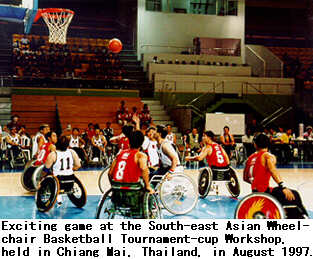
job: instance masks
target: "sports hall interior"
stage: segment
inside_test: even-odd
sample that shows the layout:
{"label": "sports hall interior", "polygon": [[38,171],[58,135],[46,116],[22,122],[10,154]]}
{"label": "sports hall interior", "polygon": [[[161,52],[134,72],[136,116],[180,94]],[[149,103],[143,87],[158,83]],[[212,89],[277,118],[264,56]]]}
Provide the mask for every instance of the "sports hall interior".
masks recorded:
{"label": "sports hall interior", "polygon": [[[153,124],[172,124],[180,151],[184,152],[182,136],[188,129],[197,128],[201,134],[210,127],[205,115],[210,113],[244,114],[246,127],[254,119],[267,127],[291,129],[297,138],[307,126],[312,126],[313,110],[312,100],[313,78],[313,7],[310,1],[276,0],[271,1],[253,0],[189,0],[183,1],[167,0],[53,0],[39,0],[39,8],[64,8],[73,10],[75,14],[67,30],[68,65],[58,59],[58,54],[64,58],[64,46],[49,43],[49,31],[43,18],[33,23],[30,33],[25,35],[29,41],[43,39],[46,43],[32,51],[30,44],[21,46],[19,51],[14,50],[13,44],[25,36],[23,24],[0,19],[0,97],[1,101],[0,122],[2,128],[10,122],[13,115],[18,114],[20,123],[27,125],[27,132],[33,137],[41,124],[48,123],[52,130],[61,135],[69,125],[79,128],[83,133],[89,123],[98,124],[102,130],[109,121],[117,136],[122,128],[116,118],[116,110],[124,100],[129,110],[135,105],[139,110],[146,102],[152,112]],[[41,213],[37,211],[33,193],[25,190],[19,182],[23,168],[13,169],[5,164],[0,172],[0,208],[8,208],[13,201],[17,206],[13,209],[0,210],[0,218],[93,218],[101,193],[98,187],[98,179],[103,167],[83,167],[77,173],[87,189],[88,201],[84,209],[77,209],[69,202],[47,213]],[[230,161],[238,174],[242,191],[238,198],[231,198],[223,186],[218,194],[212,193],[204,199],[200,199],[192,212],[182,216],[177,216],[165,211],[164,218],[233,218],[237,203],[250,192],[250,186],[242,181],[243,165]],[[313,193],[312,158],[299,145],[299,153],[287,164],[277,165],[287,186],[298,189],[311,217],[313,217],[313,203],[311,199]],[[109,40],[117,37],[123,44],[123,50],[116,54],[107,52]],[[198,170],[191,164],[185,171],[197,182]],[[20,5],[20,0],[3,0],[2,4]],[[234,134],[236,142],[240,145],[246,128],[241,134]],[[54,48],[54,61],[48,62],[49,48]],[[202,43],[199,50],[194,41],[198,37]],[[41,55],[45,56],[43,63],[38,64]],[[99,52],[106,54],[105,58],[99,58]],[[217,137],[223,133],[222,129],[215,133]]]}

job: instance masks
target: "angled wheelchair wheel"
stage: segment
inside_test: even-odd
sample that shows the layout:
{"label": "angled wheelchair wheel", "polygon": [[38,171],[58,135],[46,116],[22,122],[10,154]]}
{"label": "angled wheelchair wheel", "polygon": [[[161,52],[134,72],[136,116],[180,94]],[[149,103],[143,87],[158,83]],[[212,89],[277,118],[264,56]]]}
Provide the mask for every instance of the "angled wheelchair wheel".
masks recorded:
{"label": "angled wheelchair wheel", "polygon": [[29,191],[33,192],[37,190],[33,184],[32,177],[34,172],[36,168],[35,166],[34,168],[34,164],[36,160],[33,160],[25,166],[24,170],[21,175],[21,183],[24,188],[28,191]]}
{"label": "angled wheelchair wheel", "polygon": [[70,200],[76,207],[81,208],[86,204],[87,200],[87,193],[83,185],[79,179],[74,175],[74,181],[72,190],[69,194],[68,192],[67,195]]}
{"label": "angled wheelchair wheel", "polygon": [[48,211],[55,205],[57,198],[59,194],[60,187],[58,179],[53,175],[49,175],[41,181],[40,186],[41,187],[37,190],[35,198],[37,207],[39,211],[43,212],[47,212]]}
{"label": "angled wheelchair wheel", "polygon": [[111,199],[113,191],[111,189],[102,195],[102,196],[97,207],[95,215],[95,219],[114,219],[115,215],[115,210],[114,205]]}
{"label": "angled wheelchair wheel", "polygon": [[202,169],[201,169],[199,173],[198,180],[198,192],[201,199],[205,198],[209,193],[212,183],[213,178],[213,174],[211,169],[210,167],[206,167]]}
{"label": "angled wheelchair wheel", "polygon": [[151,194],[147,192],[146,192],[144,196],[143,202],[143,206],[144,218],[147,219],[162,219],[163,217],[161,209],[157,198],[155,194]]}
{"label": "angled wheelchair wheel", "polygon": [[109,165],[104,168],[104,169],[101,173],[98,180],[98,185],[101,192],[102,193],[103,193],[109,188],[107,188],[109,185],[108,177],[108,173],[110,169],[110,165]]}
{"label": "angled wheelchair wheel", "polygon": [[39,183],[42,179],[42,172],[44,165],[39,165],[41,166],[37,166],[32,176],[32,182],[35,189],[37,189],[37,187]]}
{"label": "angled wheelchair wheel", "polygon": [[285,212],[281,204],[272,196],[268,194],[264,193],[252,193],[241,200],[236,209],[235,214],[235,219],[285,219],[286,217]]}
{"label": "angled wheelchair wheel", "polygon": [[176,215],[180,215],[188,213],[194,208],[198,200],[197,186],[193,180],[188,176],[184,174],[174,173],[170,181],[166,180],[161,181],[160,186],[160,199],[164,207],[170,212]]}
{"label": "angled wheelchair wheel", "polygon": [[229,169],[230,179],[230,181],[226,186],[230,194],[234,197],[238,197],[240,193],[241,189],[240,190],[240,185],[237,173],[236,172],[231,166]]}

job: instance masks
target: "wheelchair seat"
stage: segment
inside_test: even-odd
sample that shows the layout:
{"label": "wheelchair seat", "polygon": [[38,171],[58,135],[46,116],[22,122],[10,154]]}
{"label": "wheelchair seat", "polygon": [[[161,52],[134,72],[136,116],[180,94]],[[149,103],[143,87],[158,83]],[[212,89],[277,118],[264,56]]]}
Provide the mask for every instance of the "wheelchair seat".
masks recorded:
{"label": "wheelchair seat", "polygon": [[57,178],[59,182],[60,186],[60,192],[64,191],[64,193],[66,193],[70,192],[73,188],[74,181],[75,179],[74,174],[70,175],[58,175]]}
{"label": "wheelchair seat", "polygon": [[229,181],[230,179],[230,173],[229,175],[230,168],[229,166],[223,167],[219,167],[211,166],[213,181]]}

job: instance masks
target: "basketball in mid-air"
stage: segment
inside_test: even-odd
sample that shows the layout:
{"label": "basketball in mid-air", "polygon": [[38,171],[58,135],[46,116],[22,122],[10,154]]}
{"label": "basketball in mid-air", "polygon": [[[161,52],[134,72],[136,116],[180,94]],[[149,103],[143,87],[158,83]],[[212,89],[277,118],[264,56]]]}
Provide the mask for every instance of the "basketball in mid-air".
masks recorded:
{"label": "basketball in mid-air", "polygon": [[109,42],[109,50],[114,53],[119,53],[122,49],[122,43],[119,39],[115,38],[113,40],[112,38]]}

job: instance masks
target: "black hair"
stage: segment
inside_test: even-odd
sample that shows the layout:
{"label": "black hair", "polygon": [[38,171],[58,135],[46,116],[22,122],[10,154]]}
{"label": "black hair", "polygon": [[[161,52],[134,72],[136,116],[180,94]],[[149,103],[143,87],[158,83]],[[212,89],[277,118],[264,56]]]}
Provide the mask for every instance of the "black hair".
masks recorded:
{"label": "black hair", "polygon": [[259,134],[255,136],[254,141],[258,148],[268,148],[270,145],[270,139],[266,134],[262,133]]}
{"label": "black hair", "polygon": [[12,116],[12,122],[16,116],[19,120],[19,116],[15,114],[15,115]]}
{"label": "black hair", "polygon": [[75,129],[74,127],[72,131],[77,130],[79,133],[79,128],[75,127]]}
{"label": "black hair", "polygon": [[156,130],[156,127],[152,126],[151,126],[146,129],[146,133],[153,129],[154,130]]}
{"label": "black hair", "polygon": [[45,134],[45,138],[48,142],[49,140],[49,136],[51,139],[52,134],[56,132],[53,131],[51,131]]}
{"label": "black hair", "polygon": [[136,149],[140,148],[144,140],[144,136],[142,132],[138,130],[134,131],[133,130],[130,134],[129,138],[129,142],[130,148]]}
{"label": "black hair", "polygon": [[21,129],[22,128],[26,129],[26,125],[21,125]]}
{"label": "black hair", "polygon": [[124,125],[122,128],[122,132],[125,136],[129,138],[130,137],[130,133],[134,130],[134,125],[132,124],[126,124],[128,125]]}
{"label": "black hair", "polygon": [[92,125],[94,124],[90,123],[89,122],[88,127],[91,125]]}
{"label": "black hair", "polygon": [[213,142],[214,138],[215,134],[211,131],[205,131],[204,134],[209,137],[210,137]]}
{"label": "black hair", "polygon": [[172,125],[170,124],[166,124],[166,127],[170,126],[172,129]]}
{"label": "black hair", "polygon": [[95,124],[94,126],[94,130],[95,130],[99,129],[100,131],[100,127],[99,124]]}
{"label": "black hair", "polygon": [[166,137],[168,133],[167,128],[163,125],[159,125],[155,126],[157,127],[157,132],[161,134],[161,138],[164,138],[162,139],[166,138]]}
{"label": "black hair", "polygon": [[69,145],[69,140],[65,135],[61,135],[58,140],[57,144],[57,148],[61,151],[66,151]]}
{"label": "black hair", "polygon": [[226,127],[229,131],[229,127],[228,126],[224,126],[223,130],[225,130]]}
{"label": "black hair", "polygon": [[40,124],[39,131],[40,131],[47,127],[49,127],[49,125],[47,124],[42,124],[41,126]]}

